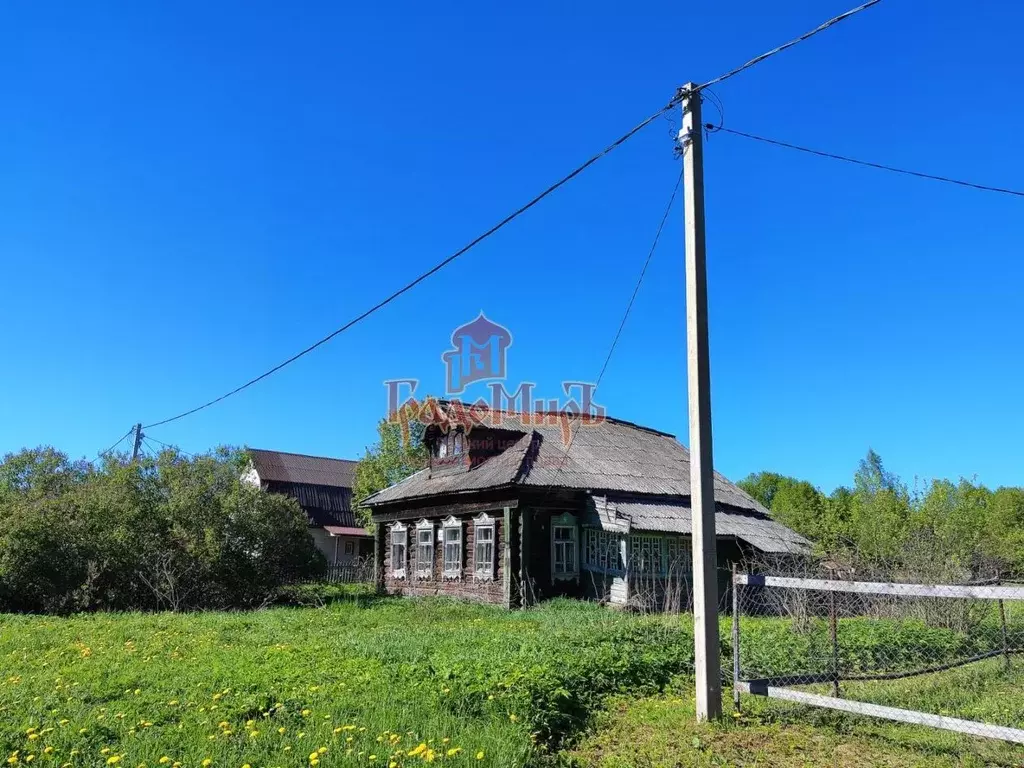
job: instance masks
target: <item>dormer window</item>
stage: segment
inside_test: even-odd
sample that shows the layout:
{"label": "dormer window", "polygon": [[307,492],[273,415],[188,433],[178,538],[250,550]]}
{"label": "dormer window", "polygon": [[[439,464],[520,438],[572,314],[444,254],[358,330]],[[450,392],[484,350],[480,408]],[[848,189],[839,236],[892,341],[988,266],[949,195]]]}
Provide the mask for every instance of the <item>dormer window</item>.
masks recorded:
{"label": "dormer window", "polygon": [[465,436],[461,430],[452,429],[445,433],[438,432],[434,440],[432,448],[432,456],[440,463],[449,463],[456,464],[460,462],[465,452]]}

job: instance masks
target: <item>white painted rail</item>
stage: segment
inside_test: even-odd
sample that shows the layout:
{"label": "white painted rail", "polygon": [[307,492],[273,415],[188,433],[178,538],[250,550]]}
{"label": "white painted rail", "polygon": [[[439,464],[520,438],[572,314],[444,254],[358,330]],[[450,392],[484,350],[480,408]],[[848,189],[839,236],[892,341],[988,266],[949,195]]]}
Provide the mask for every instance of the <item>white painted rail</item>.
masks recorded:
{"label": "white painted rail", "polygon": [[735,584],[793,589],[865,594],[888,595],[910,597],[986,599],[1024,601],[1024,586],[985,586],[910,584],[878,582],[867,582],[737,574],[734,578]]}
{"label": "white painted rail", "polygon": [[980,737],[992,738],[1024,744],[1024,730],[926,713],[843,699],[786,688],[763,686],[740,681],[737,685],[741,692],[787,701],[917,725],[923,725]]}

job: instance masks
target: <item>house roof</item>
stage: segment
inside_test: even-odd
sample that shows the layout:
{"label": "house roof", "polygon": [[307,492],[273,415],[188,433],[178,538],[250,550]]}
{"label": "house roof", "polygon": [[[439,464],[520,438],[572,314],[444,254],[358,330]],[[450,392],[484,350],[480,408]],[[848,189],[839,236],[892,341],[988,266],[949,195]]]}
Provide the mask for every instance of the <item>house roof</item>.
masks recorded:
{"label": "house roof", "polygon": [[356,461],[250,448],[248,452],[261,481],[325,486],[350,489],[354,484]]}
{"label": "house roof", "polygon": [[[690,497],[689,452],[673,435],[612,418],[593,423],[566,422],[564,413],[538,419],[524,414],[502,412],[491,420],[496,427],[521,432],[521,438],[504,451],[462,472],[432,474],[427,468],[390,487],[368,497],[363,503],[373,506],[440,495],[507,486],[543,487],[665,496]],[[716,503],[767,515],[766,509],[741,489],[716,472],[714,479],[714,494]],[[574,436],[567,447],[563,437],[566,427],[570,427]]]}
{"label": "house roof", "polygon": [[[746,542],[763,552],[797,554],[809,552],[811,545],[808,540],[786,527],[770,519],[767,515],[754,511],[744,511],[719,507],[715,512],[716,536],[733,536]],[[688,501],[668,501],[629,500],[625,501],[608,501],[606,512],[625,522],[628,530],[685,533],[691,533],[692,511]]]}

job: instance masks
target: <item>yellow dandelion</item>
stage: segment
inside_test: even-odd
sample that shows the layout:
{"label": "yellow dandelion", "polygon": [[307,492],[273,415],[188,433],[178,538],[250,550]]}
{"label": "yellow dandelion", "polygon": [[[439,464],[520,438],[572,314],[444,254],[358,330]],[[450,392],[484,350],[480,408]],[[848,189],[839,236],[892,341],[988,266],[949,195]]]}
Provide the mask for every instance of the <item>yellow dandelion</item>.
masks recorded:
{"label": "yellow dandelion", "polygon": [[278,733],[283,735],[284,734],[285,734],[287,729],[284,727],[279,727],[278,729]]}
{"label": "yellow dandelion", "polygon": [[205,758],[201,763],[202,768],[207,768],[212,765],[213,761],[211,758]]}
{"label": "yellow dandelion", "polygon": [[43,753],[46,754],[50,754],[54,751],[53,747],[48,745],[44,748]]}
{"label": "yellow dandelion", "polygon": [[301,715],[304,717],[308,716],[312,713],[310,709],[304,709],[302,710],[301,711]]}
{"label": "yellow dandelion", "polygon": [[483,751],[478,751],[475,756],[478,761],[484,759],[485,755]]}
{"label": "yellow dandelion", "polygon": [[408,752],[408,756],[414,757],[419,755],[427,750],[427,746],[425,742],[421,742],[418,746]]}
{"label": "yellow dandelion", "polygon": [[158,761],[161,764],[165,764],[171,762],[171,760],[167,755],[160,757]]}
{"label": "yellow dandelion", "polygon": [[120,755],[112,755],[107,759],[106,764],[109,765],[114,765],[120,762],[122,758]]}
{"label": "yellow dandelion", "polygon": [[457,755],[462,751],[462,747],[455,747],[448,749],[446,753],[448,757],[453,757]]}

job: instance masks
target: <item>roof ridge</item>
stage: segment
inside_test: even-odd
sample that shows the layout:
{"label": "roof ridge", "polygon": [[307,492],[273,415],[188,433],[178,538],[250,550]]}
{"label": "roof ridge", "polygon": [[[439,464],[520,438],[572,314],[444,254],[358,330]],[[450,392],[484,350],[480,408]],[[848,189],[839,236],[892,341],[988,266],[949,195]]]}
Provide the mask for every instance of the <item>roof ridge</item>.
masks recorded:
{"label": "roof ridge", "polygon": [[[629,427],[676,440],[677,435],[626,420],[606,415],[601,417],[604,421]],[[515,416],[527,416],[531,415],[544,416],[576,416],[565,411],[555,411],[543,409],[528,411],[521,411],[501,409],[495,409],[485,406],[488,412],[504,414]],[[476,404],[454,399],[438,399],[437,402],[442,405],[450,405],[454,403],[458,403],[467,408],[472,407],[480,407]]]}
{"label": "roof ridge", "polygon": [[244,447],[246,451],[268,454],[280,454],[304,458],[308,458],[342,462],[350,464],[359,464],[359,459],[346,459],[334,457],[318,455],[306,454],[278,450],[254,448],[248,446]]}

